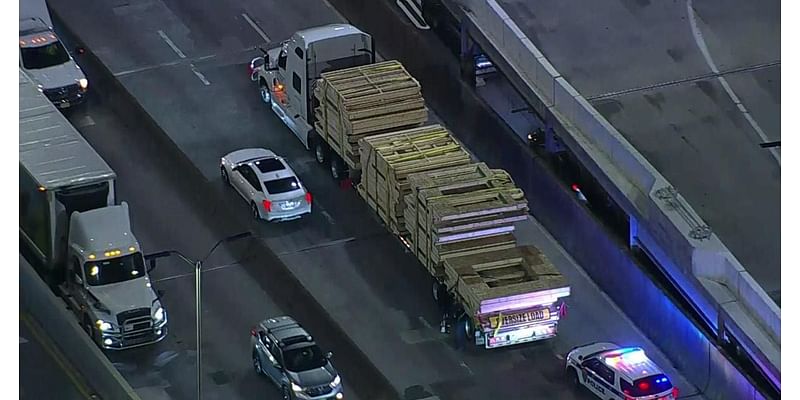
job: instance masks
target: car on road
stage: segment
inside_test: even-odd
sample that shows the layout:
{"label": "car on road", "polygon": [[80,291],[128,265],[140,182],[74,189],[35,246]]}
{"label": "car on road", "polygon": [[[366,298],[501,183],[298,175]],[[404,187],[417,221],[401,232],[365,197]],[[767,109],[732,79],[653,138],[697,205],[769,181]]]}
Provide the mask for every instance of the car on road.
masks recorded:
{"label": "car on road", "polygon": [[266,375],[280,388],[284,400],[305,399],[313,400],[344,399],[342,383],[338,373],[331,363],[332,353],[324,353],[314,341],[312,336],[292,318],[287,316],[281,316],[265,319],[257,326],[251,329],[252,360],[255,371],[260,375]]}
{"label": "car on road", "polygon": [[304,186],[296,174],[284,159],[270,150],[258,148],[251,148],[234,151],[221,158],[220,171],[223,182],[233,187],[249,204],[254,218],[270,221],[283,221],[299,218],[303,215],[311,213],[312,205],[312,195]]}
{"label": "car on road", "polygon": [[576,386],[586,388],[598,397],[605,400],[673,400],[678,398],[678,390],[658,366],[650,360],[642,349],[637,347],[622,347],[613,343],[593,343],[577,347],[571,350],[566,357],[566,366],[567,374]]}

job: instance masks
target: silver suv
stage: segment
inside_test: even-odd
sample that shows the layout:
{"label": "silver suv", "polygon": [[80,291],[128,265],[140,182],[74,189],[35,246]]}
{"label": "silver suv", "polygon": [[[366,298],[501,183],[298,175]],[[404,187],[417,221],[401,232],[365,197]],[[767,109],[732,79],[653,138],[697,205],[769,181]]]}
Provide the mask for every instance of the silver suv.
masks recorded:
{"label": "silver suv", "polygon": [[252,360],[255,371],[259,374],[267,375],[281,390],[284,400],[303,399],[315,400],[344,399],[341,379],[330,361],[332,353],[323,353],[310,334],[293,319],[287,316],[267,318],[251,330]]}

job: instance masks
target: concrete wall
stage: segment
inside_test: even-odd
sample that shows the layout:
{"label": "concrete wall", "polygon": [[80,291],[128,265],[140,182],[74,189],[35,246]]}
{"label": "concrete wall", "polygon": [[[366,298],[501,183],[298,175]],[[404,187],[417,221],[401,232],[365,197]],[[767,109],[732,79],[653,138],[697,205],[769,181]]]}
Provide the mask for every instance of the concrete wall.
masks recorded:
{"label": "concrete wall", "polygon": [[20,255],[20,276],[19,280],[20,300],[19,309],[30,315],[49,333],[52,340],[69,361],[88,382],[102,399],[127,400],[140,400],[139,397],[104,355],[79,326],[74,317],[66,308],[65,303],[54,295],[24,258]]}
{"label": "concrete wall", "polygon": [[[501,67],[523,94],[536,109],[546,108],[544,115],[551,116],[558,122],[560,137],[624,209],[638,221],[640,231],[649,233],[641,243],[652,254],[659,254],[658,265],[669,265],[668,271],[676,281],[686,281],[692,286],[686,290],[713,328],[717,327],[718,316],[724,316],[726,325],[740,341],[750,341],[754,344],[746,350],[768,369],[767,373],[780,385],[780,310],[714,234],[699,240],[689,233],[706,224],[679,194],[666,200],[659,193],[672,186],[643,156],[560,75],[510,18],[495,0],[464,0],[463,4],[468,10],[464,14],[471,25],[472,33],[485,48],[490,47],[502,56]],[[725,302],[736,302],[743,312],[719,313]],[[717,283],[713,291],[701,283],[704,279]]]}

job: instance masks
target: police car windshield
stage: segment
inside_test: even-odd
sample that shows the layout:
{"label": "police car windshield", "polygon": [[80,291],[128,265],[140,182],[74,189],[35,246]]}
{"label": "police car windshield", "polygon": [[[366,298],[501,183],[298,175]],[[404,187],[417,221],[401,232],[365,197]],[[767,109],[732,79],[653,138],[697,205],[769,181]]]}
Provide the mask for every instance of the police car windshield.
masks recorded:
{"label": "police car windshield", "polygon": [[23,64],[26,69],[41,69],[63,64],[69,60],[69,56],[66,50],[60,42],[57,41],[46,45],[37,47],[29,47],[21,48],[21,53]]}
{"label": "police car windshield", "polygon": [[647,396],[654,395],[672,390],[672,385],[668,378],[663,373],[642,378],[634,381],[633,386],[630,390],[631,391],[630,395],[635,396]]}
{"label": "police car windshield", "polygon": [[312,345],[310,346],[302,347],[289,350],[283,352],[283,356],[285,364],[287,370],[294,372],[300,372],[318,368],[325,366],[327,363],[327,359],[317,345]]}
{"label": "police car windshield", "polygon": [[128,255],[99,261],[92,261],[85,263],[85,274],[87,283],[91,286],[95,286],[104,285],[121,282],[142,277],[145,275],[144,261],[140,252]]}

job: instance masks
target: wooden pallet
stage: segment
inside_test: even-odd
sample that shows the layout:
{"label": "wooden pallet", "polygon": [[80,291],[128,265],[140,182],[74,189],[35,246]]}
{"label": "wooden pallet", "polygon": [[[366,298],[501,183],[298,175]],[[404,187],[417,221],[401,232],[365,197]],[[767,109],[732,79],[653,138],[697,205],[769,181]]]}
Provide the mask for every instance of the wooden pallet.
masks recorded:
{"label": "wooden pallet", "polygon": [[409,192],[407,177],[412,174],[432,170],[436,170],[470,163],[470,156],[445,128],[437,125],[423,127],[366,137],[360,141],[360,153],[362,172],[360,186],[366,201],[388,226],[394,226],[399,233],[407,233],[404,217],[405,197]]}
{"label": "wooden pallet", "polygon": [[359,140],[368,136],[420,125],[428,120],[428,110],[424,103],[419,84],[397,60],[323,73],[314,90],[314,95],[319,104],[314,111],[315,122],[314,127],[317,132],[348,165],[351,169],[360,170]]}
{"label": "wooden pallet", "polygon": [[475,315],[484,301],[560,288],[568,286],[566,279],[540,250],[532,246],[522,246],[509,249],[492,250],[463,256],[444,259],[444,269],[449,287],[454,285],[468,312]]}

